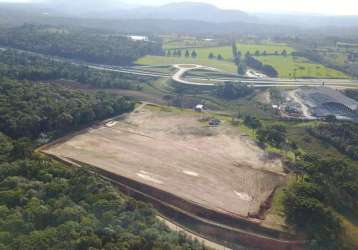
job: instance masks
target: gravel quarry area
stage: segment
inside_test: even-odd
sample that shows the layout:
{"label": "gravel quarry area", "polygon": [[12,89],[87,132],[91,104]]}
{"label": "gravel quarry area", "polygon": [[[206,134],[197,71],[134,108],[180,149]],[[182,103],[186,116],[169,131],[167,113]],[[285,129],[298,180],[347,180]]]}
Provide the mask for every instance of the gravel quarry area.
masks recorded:
{"label": "gravel quarry area", "polygon": [[245,217],[260,210],[260,205],[265,202],[276,187],[285,183],[286,177],[283,171],[282,162],[278,159],[271,159],[247,137],[241,134],[238,127],[234,127],[224,121],[220,127],[210,127],[207,122],[200,121],[200,114],[189,111],[169,111],[163,108],[151,106],[144,106],[123,118],[111,121],[101,126],[93,127],[69,137],[42,149],[45,153],[66,159],[89,164],[118,175],[123,176],[173,194],[186,200],[217,211]]}

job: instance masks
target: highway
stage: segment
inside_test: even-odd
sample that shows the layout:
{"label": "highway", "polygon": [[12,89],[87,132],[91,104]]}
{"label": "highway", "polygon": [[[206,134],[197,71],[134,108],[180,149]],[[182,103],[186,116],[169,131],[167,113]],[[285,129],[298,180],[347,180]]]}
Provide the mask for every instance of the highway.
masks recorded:
{"label": "highway", "polygon": [[338,79],[289,79],[271,78],[267,77],[263,78],[250,78],[237,76],[228,78],[216,77],[211,77],[207,78],[201,77],[185,77],[185,74],[193,70],[202,69],[215,71],[215,69],[206,67],[201,65],[177,64],[172,66],[178,70],[173,75],[162,73],[148,71],[142,66],[139,70],[137,66],[132,68],[124,67],[114,67],[102,65],[86,65],[89,67],[102,70],[107,70],[125,73],[145,76],[171,78],[175,82],[187,85],[200,86],[214,86],[220,83],[229,81],[236,82],[245,83],[257,88],[270,87],[290,87],[313,86],[325,86],[339,89],[352,88],[358,88],[358,80]]}
{"label": "highway", "polygon": [[186,73],[192,70],[199,69],[205,69],[205,67],[200,65],[183,65],[177,64],[179,65],[173,65],[174,67],[178,69],[178,71],[172,76],[172,80],[179,83],[187,85],[204,86],[215,86],[215,83],[208,83],[198,82],[186,80],[183,78]]}
{"label": "highway", "polygon": [[[227,82],[227,81],[244,83],[256,88],[273,87],[290,87],[313,86],[325,86],[339,89],[354,88],[358,88],[358,80],[340,79],[287,79],[281,78],[259,77],[244,77],[234,74],[227,73],[227,75],[232,75],[232,77],[184,77],[188,72],[201,69],[217,72],[226,73],[217,69],[200,65],[192,64],[161,65],[159,66],[172,66],[178,70],[173,74],[151,71],[146,69],[154,66],[143,66],[125,67],[109,65],[102,65],[87,63],[82,61],[78,61],[36,53],[29,51],[12,48],[21,52],[24,52],[58,61],[70,63],[81,66],[86,66],[94,69],[114,72],[159,78],[167,78],[179,83],[187,85],[200,86],[214,86],[220,83]],[[0,47],[0,50],[4,50],[9,49]]]}

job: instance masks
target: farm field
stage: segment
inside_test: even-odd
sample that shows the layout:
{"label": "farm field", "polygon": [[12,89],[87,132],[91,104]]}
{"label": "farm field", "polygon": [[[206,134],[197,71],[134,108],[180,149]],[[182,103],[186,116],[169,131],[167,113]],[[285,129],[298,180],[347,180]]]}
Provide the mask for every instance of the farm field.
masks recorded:
{"label": "farm field", "polygon": [[255,58],[263,63],[269,65],[273,66],[279,73],[279,77],[286,78],[349,78],[349,76],[342,72],[327,67],[323,65],[314,63],[307,59],[301,57],[285,56],[287,57],[279,56],[259,56]]}
{"label": "farm field", "polygon": [[176,195],[184,199],[219,212],[228,213],[239,216],[246,216],[250,213],[257,213],[261,205],[276,187],[285,183],[287,177],[283,172],[282,161],[276,158],[272,159],[249,139],[242,135],[238,127],[234,127],[224,120],[220,127],[209,127],[206,122],[200,121],[201,115],[192,111],[172,110],[168,108],[149,105],[134,112],[121,120],[113,121],[101,126],[91,128],[84,132],[49,147],[42,151],[52,155],[85,163],[125,177]]}

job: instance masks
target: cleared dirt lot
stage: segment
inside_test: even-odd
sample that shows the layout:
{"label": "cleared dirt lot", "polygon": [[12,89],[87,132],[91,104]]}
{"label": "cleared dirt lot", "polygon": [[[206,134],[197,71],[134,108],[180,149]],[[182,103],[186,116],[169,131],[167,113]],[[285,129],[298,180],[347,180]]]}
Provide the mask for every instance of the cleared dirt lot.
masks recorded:
{"label": "cleared dirt lot", "polygon": [[243,216],[256,212],[260,209],[260,205],[265,201],[276,187],[284,182],[286,178],[282,172],[282,163],[278,160],[270,160],[265,153],[245,137],[241,135],[237,128],[225,123],[219,127],[209,127],[206,122],[199,121],[200,115],[192,112],[168,112],[159,108],[145,107],[118,121],[112,121],[103,126],[89,129],[60,143],[55,144],[42,151],[63,158],[73,159],[140,182],[174,194],[180,197],[217,211]]}

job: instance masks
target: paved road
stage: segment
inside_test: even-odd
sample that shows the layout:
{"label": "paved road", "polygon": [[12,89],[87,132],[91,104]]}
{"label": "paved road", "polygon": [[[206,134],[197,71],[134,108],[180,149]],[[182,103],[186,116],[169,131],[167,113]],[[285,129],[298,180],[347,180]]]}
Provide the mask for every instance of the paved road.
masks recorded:
{"label": "paved road", "polygon": [[172,76],[172,80],[179,83],[188,85],[205,86],[215,86],[215,84],[213,83],[208,83],[198,82],[187,80],[186,80],[183,78],[185,74],[186,73],[192,70],[199,69],[206,69],[206,67],[200,65],[196,65],[186,64],[185,65],[181,64],[178,64],[173,66],[179,70]]}
{"label": "paved road", "polygon": [[[241,77],[235,74],[231,77],[211,77],[207,78],[201,77],[189,77],[185,78],[185,74],[192,70],[198,69],[202,69],[220,72],[222,71],[212,68],[200,65],[187,65],[183,64],[175,65],[159,65],[162,66],[175,66],[178,70],[174,75],[146,70],[146,68],[151,66],[122,67],[109,65],[99,65],[82,62],[58,57],[50,56],[34,52],[16,49],[16,50],[52,59],[57,61],[61,61],[71,63],[77,65],[85,66],[96,69],[101,70],[117,72],[136,75],[152,77],[169,78],[177,82],[188,85],[203,86],[214,86],[218,83],[229,81],[245,83],[257,88],[268,87],[290,87],[313,86],[321,86],[323,85],[339,89],[354,88],[358,88],[358,80],[336,79],[284,79],[264,77],[256,78]],[[0,48],[1,51],[9,48]]]}
{"label": "paved road", "polygon": [[185,77],[185,74],[192,70],[200,69],[211,70],[216,70],[214,69],[199,65],[187,64],[177,64],[172,67],[178,68],[177,72],[172,75],[164,73],[158,73],[147,71],[143,68],[138,69],[138,68],[113,67],[102,65],[103,66],[93,65],[86,65],[96,69],[114,71],[124,73],[146,76],[171,78],[174,81],[183,84],[197,86],[215,86],[215,84],[229,81],[245,83],[257,88],[270,87],[290,87],[313,86],[321,86],[323,85],[339,89],[354,88],[358,88],[358,80],[338,79],[291,79],[269,78],[270,77],[262,78],[243,78],[238,76],[229,78],[213,77],[208,78],[200,77]]}

